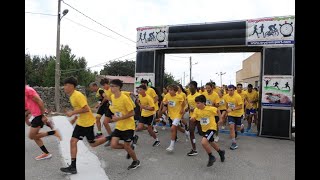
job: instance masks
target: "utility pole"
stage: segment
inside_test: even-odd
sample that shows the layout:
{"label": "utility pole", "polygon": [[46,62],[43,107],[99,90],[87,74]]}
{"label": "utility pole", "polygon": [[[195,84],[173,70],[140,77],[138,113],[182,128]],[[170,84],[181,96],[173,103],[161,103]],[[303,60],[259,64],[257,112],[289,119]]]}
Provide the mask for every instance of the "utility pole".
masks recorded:
{"label": "utility pole", "polygon": [[61,4],[61,0],[58,0],[58,8],[57,25],[57,31],[56,56],[55,74],[55,100],[56,112],[60,112],[60,20]]}
{"label": "utility pole", "polygon": [[60,112],[60,22],[62,18],[63,17],[68,13],[68,9],[65,9],[62,14],[64,15],[61,18],[61,0],[58,0],[58,7],[57,24],[57,31],[56,56],[55,73],[55,102],[56,112]]}
{"label": "utility pole", "polygon": [[191,55],[189,61],[190,59],[190,83],[192,80],[192,65],[195,65],[199,63],[197,62],[193,64],[192,63],[192,58]]}
{"label": "utility pole", "polygon": [[220,82],[221,86],[219,87],[222,87],[222,75],[226,74],[226,72],[222,72],[224,73],[221,72],[219,73],[215,73],[218,74],[220,77]]}

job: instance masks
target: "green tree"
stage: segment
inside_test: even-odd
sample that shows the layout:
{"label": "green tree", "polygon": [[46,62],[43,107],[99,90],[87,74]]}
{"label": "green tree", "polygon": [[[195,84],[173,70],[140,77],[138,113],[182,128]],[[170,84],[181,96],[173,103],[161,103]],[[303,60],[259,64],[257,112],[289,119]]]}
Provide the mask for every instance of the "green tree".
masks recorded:
{"label": "green tree", "polygon": [[165,72],[164,75],[164,87],[165,87],[171,84],[178,84],[179,82],[174,80],[174,76],[170,73],[169,74]]}
{"label": "green tree", "polygon": [[111,61],[104,66],[104,70],[103,68],[100,72],[101,75],[105,75],[122,76],[129,76],[134,77],[135,75],[135,61],[131,61],[127,60],[123,61],[117,60],[119,61]]}
{"label": "green tree", "polygon": [[[28,83],[32,86],[40,86],[53,87],[55,84],[55,71],[56,57],[52,56],[40,58],[39,56],[35,56],[31,57],[31,56],[25,53],[25,72],[27,79]],[[66,77],[73,76],[77,78],[79,85],[86,85],[90,82],[94,81],[97,72],[92,73],[90,69],[87,69],[87,62],[84,57],[76,58],[76,55],[72,54],[71,49],[68,45],[62,45],[60,53],[60,66],[61,74],[60,85],[62,85],[63,81]]]}

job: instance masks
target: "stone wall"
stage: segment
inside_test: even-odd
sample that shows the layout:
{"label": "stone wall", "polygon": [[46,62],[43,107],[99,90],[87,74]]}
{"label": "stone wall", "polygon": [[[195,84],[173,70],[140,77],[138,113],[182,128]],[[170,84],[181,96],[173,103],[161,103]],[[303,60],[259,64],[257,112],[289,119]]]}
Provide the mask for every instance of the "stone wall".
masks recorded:
{"label": "stone wall", "polygon": [[[49,110],[54,112],[56,111],[55,106],[54,98],[55,92],[55,88],[53,87],[42,87],[41,87],[36,86],[31,88],[34,88],[36,90],[44,102],[45,104],[45,108]],[[60,111],[61,111],[66,108],[69,109],[71,109],[72,108],[68,97],[64,92],[63,87],[61,87],[60,90]],[[79,91],[86,95],[85,88],[84,86],[78,86],[77,89]]]}

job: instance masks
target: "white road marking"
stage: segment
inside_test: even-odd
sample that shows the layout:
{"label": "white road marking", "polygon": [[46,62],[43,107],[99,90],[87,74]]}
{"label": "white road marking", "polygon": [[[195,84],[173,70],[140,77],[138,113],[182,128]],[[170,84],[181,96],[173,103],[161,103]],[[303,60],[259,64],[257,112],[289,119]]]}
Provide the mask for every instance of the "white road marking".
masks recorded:
{"label": "white road marking", "polygon": [[[96,155],[94,155],[82,141],[79,141],[77,147],[78,147],[77,158],[77,174],[71,175],[70,174],[70,179],[73,180],[90,180],[88,179],[97,180],[109,180],[109,179],[104,170],[101,166],[101,163]],[[52,119],[54,123],[56,128],[60,131],[62,137],[62,141],[60,143],[60,149],[65,165],[68,163],[70,164],[71,162],[70,151],[70,141],[72,134],[73,130],[73,126],[70,123],[67,117],[63,116],[53,116]],[[86,140],[86,138],[83,139]]]}

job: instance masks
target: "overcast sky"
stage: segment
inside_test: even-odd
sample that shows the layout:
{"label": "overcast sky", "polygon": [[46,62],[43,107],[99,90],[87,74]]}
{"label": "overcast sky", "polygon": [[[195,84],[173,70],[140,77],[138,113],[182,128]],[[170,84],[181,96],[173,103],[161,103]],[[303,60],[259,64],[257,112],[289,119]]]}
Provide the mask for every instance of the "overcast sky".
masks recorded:
{"label": "overcast sky", "polygon": [[[136,51],[136,47],[135,43],[119,36],[107,29],[108,28],[136,42],[136,28],[145,26],[182,24],[212,22],[242,20],[276,16],[295,15],[295,0],[226,0],[222,1],[212,0],[119,0],[115,1],[99,0],[66,0],[64,1],[106,27],[102,27],[61,2],[61,10],[68,9],[69,13],[61,20],[61,44],[70,46],[72,53],[79,57],[85,57],[90,67]],[[175,56],[186,57],[192,56],[193,63],[199,62],[193,68],[192,75],[199,84],[204,84],[211,79],[220,85],[220,77],[215,73],[220,72],[227,72],[223,77],[223,84],[235,83],[235,72],[241,68],[243,60],[253,54],[251,53],[220,53],[218,54],[178,54]],[[34,55],[55,55],[56,51],[56,35],[57,17],[35,14],[25,13],[25,52]],[[189,62],[188,58],[182,58],[166,55],[166,72],[172,73],[176,79],[183,79],[183,74],[185,71],[187,83],[189,80]],[[57,14],[58,0],[25,0],[25,11],[34,13]],[[125,57],[135,60],[135,53]],[[104,66],[99,66],[90,69],[99,71]]]}

